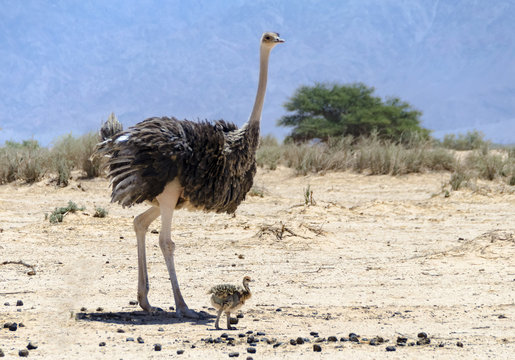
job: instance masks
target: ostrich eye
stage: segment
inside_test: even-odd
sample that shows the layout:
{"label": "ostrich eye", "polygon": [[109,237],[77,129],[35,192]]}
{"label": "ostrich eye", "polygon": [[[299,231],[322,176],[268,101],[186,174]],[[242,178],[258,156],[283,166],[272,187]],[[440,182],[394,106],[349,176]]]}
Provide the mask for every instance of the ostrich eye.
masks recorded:
{"label": "ostrich eye", "polygon": [[266,37],[265,35],[265,40],[271,40],[271,37],[267,35]]}

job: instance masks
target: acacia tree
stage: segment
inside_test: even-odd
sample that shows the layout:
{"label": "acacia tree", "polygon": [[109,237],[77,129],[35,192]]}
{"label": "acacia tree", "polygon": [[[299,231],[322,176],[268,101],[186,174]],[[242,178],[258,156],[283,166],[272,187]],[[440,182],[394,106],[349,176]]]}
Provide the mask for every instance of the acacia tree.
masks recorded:
{"label": "acacia tree", "polygon": [[361,83],[355,83],[349,85],[327,84],[317,84],[313,86],[303,86],[297,89],[293,96],[283,105],[287,110],[294,113],[282,117],[278,122],[279,126],[293,127],[289,138],[295,141],[304,141],[317,138],[325,141],[329,138],[350,135],[354,137],[367,136],[375,132],[381,138],[403,141],[415,133],[425,138],[429,137],[429,130],[420,127],[420,117],[422,113],[398,98],[389,98],[384,101],[379,97],[373,95],[374,89]]}

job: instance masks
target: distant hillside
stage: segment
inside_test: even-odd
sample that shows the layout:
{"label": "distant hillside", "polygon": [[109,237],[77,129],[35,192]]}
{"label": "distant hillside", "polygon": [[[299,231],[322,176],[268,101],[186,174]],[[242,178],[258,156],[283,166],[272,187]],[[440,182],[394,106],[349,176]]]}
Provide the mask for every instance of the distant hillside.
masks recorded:
{"label": "distant hillside", "polygon": [[283,136],[288,130],[275,128],[276,121],[284,112],[282,105],[298,86],[319,81],[353,82],[360,81],[375,87],[381,96],[399,96],[423,112],[423,125],[434,130],[436,135],[477,129],[496,142],[515,142],[515,36],[515,2],[506,0],[492,2],[468,1],[439,2],[417,1],[291,1],[231,1],[164,2],[143,5],[133,1],[85,2],[67,2],[50,5],[39,2],[8,1],[0,15],[0,119],[0,142],[10,139],[20,140],[32,136],[45,143],[66,132],[81,133],[98,128],[102,120],[113,110],[123,123],[132,124],[149,116],[174,115],[180,118],[221,118],[241,124],[247,119],[254,99],[258,68],[258,37],[263,30],[277,30],[288,42],[272,53],[269,84],[263,117],[263,132]]}

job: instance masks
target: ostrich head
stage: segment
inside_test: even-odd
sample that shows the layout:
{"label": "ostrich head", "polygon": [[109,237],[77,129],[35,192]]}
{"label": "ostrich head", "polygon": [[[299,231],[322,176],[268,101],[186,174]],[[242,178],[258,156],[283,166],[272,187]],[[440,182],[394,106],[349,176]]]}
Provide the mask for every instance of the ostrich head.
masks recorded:
{"label": "ostrich head", "polygon": [[261,42],[262,46],[271,49],[277,44],[285,42],[284,40],[280,38],[278,33],[272,32],[266,32],[262,34]]}
{"label": "ostrich head", "polygon": [[250,277],[251,276],[245,276],[243,279],[243,283],[245,287],[247,287],[249,283],[253,281]]}

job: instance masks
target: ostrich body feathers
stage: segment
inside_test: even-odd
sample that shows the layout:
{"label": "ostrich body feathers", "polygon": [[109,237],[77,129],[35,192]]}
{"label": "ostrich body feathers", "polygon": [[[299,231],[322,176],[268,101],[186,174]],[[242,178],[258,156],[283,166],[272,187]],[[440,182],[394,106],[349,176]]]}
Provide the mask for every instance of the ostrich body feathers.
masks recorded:
{"label": "ostrich body feathers", "polygon": [[176,208],[186,207],[211,211],[233,213],[251,188],[256,170],[255,153],[259,139],[259,127],[245,124],[240,130],[233,124],[221,120],[213,123],[205,121],[196,122],[165,117],[154,117],[143,121],[123,131],[113,134],[100,131],[104,138],[97,151],[109,158],[106,165],[112,186],[112,202],[117,202],[124,206],[129,206],[146,201],[152,202],[163,190],[166,184],[177,178],[184,189]]}
{"label": "ostrich body feathers", "polygon": [[223,284],[212,287],[208,294],[212,294],[211,298],[211,302],[214,307],[219,310],[228,311],[233,311],[238,310],[251,296],[251,292],[242,287],[229,284]]}

